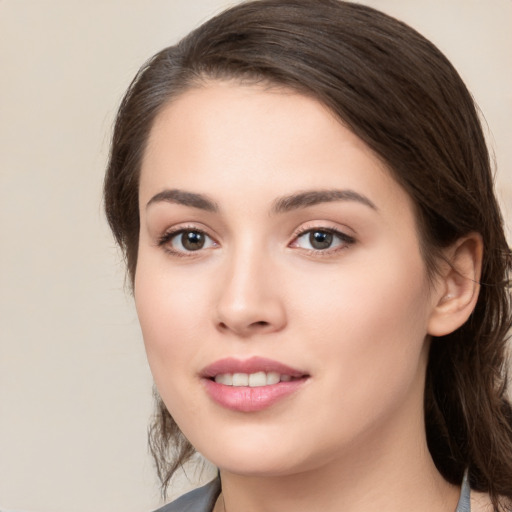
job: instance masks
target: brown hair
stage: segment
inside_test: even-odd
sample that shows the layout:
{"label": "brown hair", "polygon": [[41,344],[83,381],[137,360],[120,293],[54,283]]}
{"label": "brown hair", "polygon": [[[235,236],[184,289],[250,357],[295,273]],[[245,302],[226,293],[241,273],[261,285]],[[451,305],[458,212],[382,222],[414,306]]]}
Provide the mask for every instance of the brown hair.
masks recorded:
{"label": "brown hair", "polygon": [[[398,182],[410,194],[416,206],[425,261],[430,272],[435,272],[435,263],[441,250],[474,230],[483,236],[484,250],[480,297],[470,320],[453,334],[432,340],[425,390],[425,409],[427,441],[435,463],[446,480],[458,485],[467,467],[472,488],[490,493],[497,511],[512,499],[512,408],[506,397],[506,337],[511,321],[508,281],[511,259],[494,190],[489,156],[474,101],[453,66],[433,44],[403,23],[369,7],[336,0],[260,0],[237,5],[202,25],[174,46],[162,50],[141,69],[128,90],[119,109],[105,183],[105,207],[110,226],[125,255],[132,283],[136,270],[139,229],[138,184],[141,159],[155,117],[173,97],[210,79],[237,79],[243,81],[258,81],[285,86],[318,99],[383,159]],[[160,400],[157,413],[150,431],[150,444],[164,488],[177,467],[194,452]]]}

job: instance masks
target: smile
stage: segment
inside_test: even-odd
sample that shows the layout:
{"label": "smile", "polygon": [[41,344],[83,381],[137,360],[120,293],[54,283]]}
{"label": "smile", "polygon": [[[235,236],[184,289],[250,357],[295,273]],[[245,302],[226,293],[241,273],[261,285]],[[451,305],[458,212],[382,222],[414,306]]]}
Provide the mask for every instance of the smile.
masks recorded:
{"label": "smile", "polygon": [[247,360],[241,360],[230,358],[221,360],[205,368],[201,374],[202,379],[206,392],[215,403],[227,409],[240,412],[255,412],[264,410],[297,392],[310,379],[307,373],[268,359],[255,357]]}
{"label": "smile", "polygon": [[248,386],[249,387],[259,387],[277,384],[280,382],[289,382],[295,378],[287,374],[280,374],[276,372],[267,372],[261,371],[259,372],[249,374],[245,373],[225,373],[216,375],[214,379],[216,383],[229,386],[240,387]]}

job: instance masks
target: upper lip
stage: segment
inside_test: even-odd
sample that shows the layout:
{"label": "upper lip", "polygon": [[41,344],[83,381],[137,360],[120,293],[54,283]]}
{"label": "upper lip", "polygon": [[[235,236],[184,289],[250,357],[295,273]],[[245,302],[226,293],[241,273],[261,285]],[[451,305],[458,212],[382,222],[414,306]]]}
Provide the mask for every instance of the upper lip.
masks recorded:
{"label": "upper lip", "polygon": [[275,372],[280,374],[298,378],[308,375],[306,372],[293,368],[280,362],[265,358],[259,357],[253,357],[243,360],[229,357],[219,360],[205,367],[200,373],[201,377],[206,378],[212,378],[221,374],[227,374],[240,373],[251,374],[259,372]]}

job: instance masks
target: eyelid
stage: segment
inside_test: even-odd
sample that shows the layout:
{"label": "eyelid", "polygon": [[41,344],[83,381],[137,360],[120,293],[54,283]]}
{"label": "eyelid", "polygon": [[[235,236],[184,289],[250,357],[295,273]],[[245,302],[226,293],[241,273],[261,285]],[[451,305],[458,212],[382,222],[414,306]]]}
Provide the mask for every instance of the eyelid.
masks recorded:
{"label": "eyelid", "polygon": [[[331,255],[347,248],[356,242],[355,236],[349,235],[346,231],[354,231],[347,227],[343,229],[327,221],[314,221],[302,225],[294,231],[291,241],[287,245],[292,248],[301,250],[308,253],[326,256]],[[156,238],[155,245],[162,248],[170,254],[176,256],[191,257],[198,256],[206,251],[219,246],[218,240],[211,234],[209,229],[194,223],[186,223],[175,225],[166,229],[163,233]],[[336,237],[340,242],[333,247],[329,247],[324,249],[306,248],[298,247],[297,240],[306,234],[315,231],[320,231],[330,233]],[[181,250],[171,246],[170,242],[176,237],[188,231],[201,233],[211,241],[213,245],[195,250]]]}
{"label": "eyelid", "polygon": [[[207,250],[214,248],[219,245],[219,244],[215,237],[210,234],[208,229],[192,224],[178,224],[180,225],[173,226],[167,229],[159,236],[157,238],[155,245],[164,249],[165,251],[174,256],[191,257],[197,256]],[[180,250],[170,246],[170,243],[174,238],[187,231],[200,233],[209,238],[213,243],[213,245],[205,248],[201,248],[195,251]]]}
{"label": "eyelid", "polygon": [[[357,242],[355,236],[349,234],[344,230],[337,226],[333,226],[330,222],[324,221],[320,221],[316,222],[310,222],[301,226],[294,232],[292,240],[289,244],[289,247],[297,248],[310,253],[325,256],[331,255],[347,248]],[[318,231],[330,233],[337,237],[342,243],[331,248],[321,249],[310,249],[298,247],[296,244],[298,239],[303,236],[314,231]],[[348,231],[353,231],[348,228],[345,229]]]}

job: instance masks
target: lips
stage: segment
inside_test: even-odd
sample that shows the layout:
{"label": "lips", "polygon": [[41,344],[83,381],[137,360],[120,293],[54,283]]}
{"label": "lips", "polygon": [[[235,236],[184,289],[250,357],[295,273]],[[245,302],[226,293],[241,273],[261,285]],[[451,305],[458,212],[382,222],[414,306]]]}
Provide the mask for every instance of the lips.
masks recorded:
{"label": "lips", "polygon": [[298,391],[308,379],[309,375],[302,371],[269,359],[256,357],[245,360],[241,360],[230,358],[220,360],[205,368],[200,374],[207,393],[213,401],[225,408],[236,411],[245,412],[256,412],[267,408]]}

